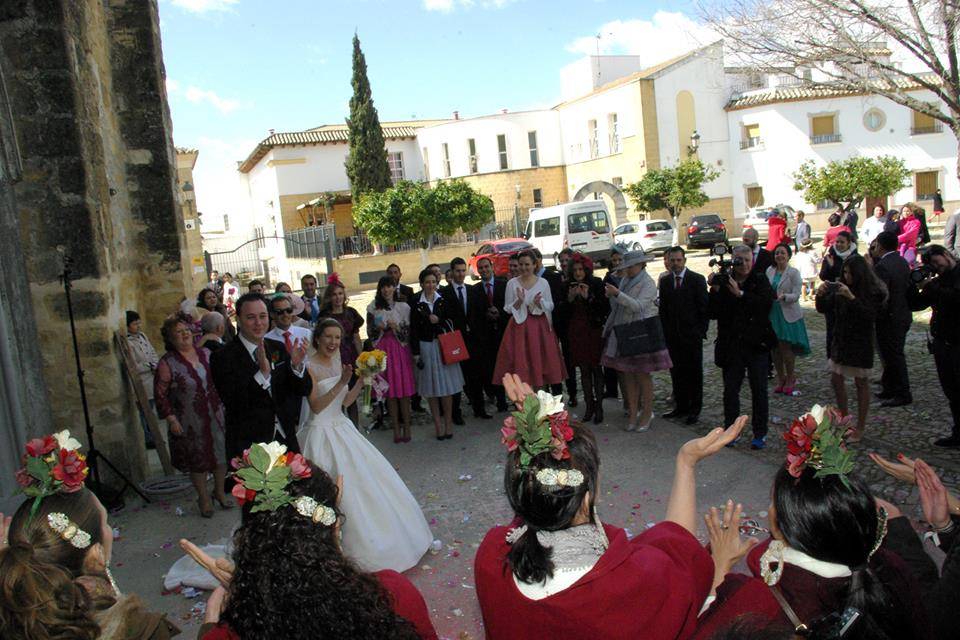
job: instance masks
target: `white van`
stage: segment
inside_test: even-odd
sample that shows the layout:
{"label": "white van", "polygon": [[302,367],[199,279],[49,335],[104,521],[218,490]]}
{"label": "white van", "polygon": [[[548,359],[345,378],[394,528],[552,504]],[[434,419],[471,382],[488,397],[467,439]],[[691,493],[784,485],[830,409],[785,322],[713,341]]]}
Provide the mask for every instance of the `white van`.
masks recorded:
{"label": "white van", "polygon": [[530,210],[524,237],[543,254],[544,263],[556,265],[559,252],[565,247],[585,254],[596,261],[605,261],[614,242],[610,216],[604,202],[600,200],[592,200],[561,204],[544,208]]}

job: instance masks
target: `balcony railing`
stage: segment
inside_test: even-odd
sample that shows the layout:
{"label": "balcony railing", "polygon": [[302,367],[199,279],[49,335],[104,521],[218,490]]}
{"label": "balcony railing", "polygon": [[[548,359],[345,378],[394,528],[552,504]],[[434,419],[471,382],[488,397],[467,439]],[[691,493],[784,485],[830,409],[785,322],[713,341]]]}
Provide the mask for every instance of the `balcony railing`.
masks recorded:
{"label": "balcony railing", "polygon": [[757,136],[755,137],[751,137],[741,140],[740,145],[740,149],[744,150],[752,148],[757,148],[762,146],[762,141],[761,137]]}
{"label": "balcony railing", "polygon": [[942,123],[938,122],[932,124],[920,126],[915,126],[911,127],[911,135],[919,135],[928,134],[941,133],[943,129]]}
{"label": "balcony railing", "polygon": [[810,143],[815,145],[816,144],[821,144],[841,142],[842,139],[841,134],[835,133],[834,134],[816,135],[810,135]]}

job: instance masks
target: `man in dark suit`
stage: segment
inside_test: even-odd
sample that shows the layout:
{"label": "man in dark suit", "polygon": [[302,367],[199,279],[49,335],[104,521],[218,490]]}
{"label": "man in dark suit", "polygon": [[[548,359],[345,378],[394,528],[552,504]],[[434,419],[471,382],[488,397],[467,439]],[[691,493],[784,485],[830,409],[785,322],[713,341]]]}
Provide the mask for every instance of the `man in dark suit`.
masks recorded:
{"label": "man in dark suit", "polygon": [[293,345],[292,353],[288,353],[282,342],[263,338],[269,328],[269,316],[265,298],[261,295],[248,293],[237,299],[238,338],[211,355],[213,380],[225,408],[225,428],[226,452],[228,460],[241,454],[254,443],[277,441],[287,446],[288,450],[299,451],[296,435],[303,398],[311,392],[312,380],[305,368],[306,344],[298,340]]}
{"label": "man in dark suit", "polygon": [[[486,325],[487,298],[477,289],[466,284],[467,265],[464,259],[457,257],[451,261],[451,283],[440,288],[440,294],[451,304],[454,328],[462,332],[470,358],[460,363],[464,379],[464,389],[473,408],[474,417],[488,419],[492,417],[485,411],[482,374],[481,341]],[[461,406],[461,394],[455,394],[453,401],[453,419],[456,424],[463,424]]]}
{"label": "man in dark suit", "polygon": [[303,291],[302,299],[304,303],[304,310],[300,313],[299,317],[315,325],[319,317],[320,301],[317,295],[317,280],[315,276],[311,274],[306,274],[301,277],[301,287]]}
{"label": "man in dark suit", "polygon": [[881,232],[876,239],[879,257],[874,266],[876,274],[887,285],[888,297],[885,307],[879,310],[875,323],[878,350],[883,366],[881,381],[881,391],[875,395],[882,400],[881,407],[893,407],[906,405],[913,402],[904,350],[906,336],[912,322],[912,315],[908,303],[908,291],[911,287],[909,263],[898,253],[898,237],[891,232]]}
{"label": "man in dark suit", "polygon": [[403,300],[410,304],[414,296],[414,292],[413,288],[401,282],[402,274],[400,267],[395,263],[388,266],[386,270],[386,275],[390,276],[395,282],[399,296],[401,296]]}
{"label": "man in dark suit", "polygon": [[498,412],[508,411],[503,385],[493,383],[492,379],[501,342],[509,317],[504,311],[506,280],[495,277],[494,269],[491,260],[487,258],[482,258],[476,262],[481,281],[473,285],[487,301],[486,320],[479,339],[481,352],[480,357],[481,379],[485,392],[495,398]]}
{"label": "man in dark suit", "polygon": [[[529,249],[534,255],[536,259],[536,263],[534,269],[538,276],[546,280],[550,288],[552,298],[555,306],[564,294],[563,276],[555,269],[547,269],[543,264],[542,254],[538,248]],[[569,393],[570,389],[568,385],[568,406],[576,406],[576,394],[575,377],[574,380],[573,392]],[[562,395],[563,389],[562,383],[559,383],[551,385],[551,393],[554,395]],[[562,334],[559,327],[554,325],[553,330],[558,336]]]}
{"label": "man in dark suit", "polygon": [[686,268],[685,252],[682,247],[676,246],[668,250],[669,270],[659,281],[659,313],[673,366],[670,370],[675,408],[663,417],[686,417],[686,425],[697,424],[702,406],[703,390],[703,344],[709,323],[706,281],[703,276]]}
{"label": "man in dark suit", "polygon": [[759,245],[758,241],[759,235],[756,229],[749,228],[743,231],[742,238],[743,244],[749,247],[753,254],[753,272],[759,273],[760,275],[765,276],[767,267],[775,265],[772,253]]}

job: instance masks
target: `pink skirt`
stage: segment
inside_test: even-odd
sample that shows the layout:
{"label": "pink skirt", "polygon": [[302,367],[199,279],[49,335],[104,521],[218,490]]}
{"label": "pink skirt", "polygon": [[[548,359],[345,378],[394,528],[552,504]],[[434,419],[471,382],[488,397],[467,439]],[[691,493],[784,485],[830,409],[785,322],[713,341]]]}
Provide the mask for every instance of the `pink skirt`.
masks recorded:
{"label": "pink skirt", "polygon": [[388,383],[389,387],[386,393],[386,398],[404,398],[413,396],[416,392],[415,378],[411,352],[408,346],[401,344],[392,331],[387,330],[375,346],[387,354],[387,370],[380,376]]}
{"label": "pink skirt", "polygon": [[492,384],[502,384],[503,376],[508,373],[516,374],[525,382],[535,389],[548,384],[559,384],[568,377],[561,354],[558,341],[545,315],[529,315],[523,323],[519,324],[511,317],[503,337],[498,354]]}

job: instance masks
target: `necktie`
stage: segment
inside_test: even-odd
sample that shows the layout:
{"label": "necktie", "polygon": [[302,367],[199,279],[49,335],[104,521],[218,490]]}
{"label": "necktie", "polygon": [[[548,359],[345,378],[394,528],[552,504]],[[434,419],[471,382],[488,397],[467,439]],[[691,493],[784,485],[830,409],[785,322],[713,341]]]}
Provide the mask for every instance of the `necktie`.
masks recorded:
{"label": "necktie", "polygon": [[682,281],[681,277],[678,274],[675,278],[675,289],[680,289]]}
{"label": "necktie", "polygon": [[486,284],[486,290],[488,302],[492,307],[493,304],[493,287],[492,283],[488,282]]}
{"label": "necktie", "polygon": [[291,335],[290,331],[283,331],[284,342],[288,353],[292,353],[293,347],[290,339],[290,335]]}
{"label": "necktie", "polygon": [[457,287],[458,296],[462,307],[463,307],[465,314],[466,312],[466,302],[463,290],[463,285]]}
{"label": "necktie", "polygon": [[317,321],[319,313],[319,306],[318,299],[315,297],[309,299],[310,303],[311,313],[311,322],[315,324]]}

